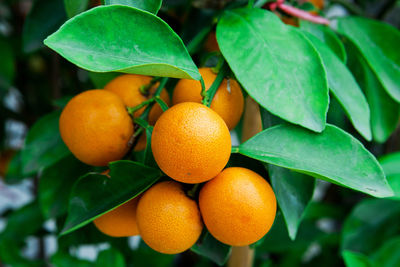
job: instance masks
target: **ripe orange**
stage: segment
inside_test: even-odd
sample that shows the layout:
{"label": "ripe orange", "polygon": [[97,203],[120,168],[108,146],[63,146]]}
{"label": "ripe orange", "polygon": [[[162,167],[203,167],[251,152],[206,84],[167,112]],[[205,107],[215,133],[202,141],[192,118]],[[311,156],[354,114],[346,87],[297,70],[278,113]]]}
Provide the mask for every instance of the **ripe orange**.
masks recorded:
{"label": "ripe orange", "polygon": [[137,225],[136,211],[138,203],[139,197],[136,197],[131,200],[118,207],[117,208],[106,213],[94,220],[95,226],[102,232],[107,235],[115,237],[124,237],[138,235],[139,233]]}
{"label": "ripe orange", "polygon": [[[210,107],[222,117],[230,130],[234,128],[239,121],[243,111],[244,103],[243,95],[239,85],[234,79],[224,79],[217,91],[211,103]],[[182,79],[178,83],[175,88],[172,99],[173,105],[184,102],[194,102],[201,103],[202,99],[201,92],[201,84],[199,81],[186,79]],[[209,68],[200,68],[199,71],[204,80],[205,86],[208,90],[216,78],[216,74]]]}
{"label": "ripe orange", "polygon": [[[149,94],[145,95],[141,93],[140,88],[141,86],[150,84],[152,77],[148,76],[139,75],[133,74],[126,74],[117,77],[107,84],[104,89],[113,92],[119,96],[122,100],[126,106],[131,107],[137,106],[154,95],[155,91],[158,87],[158,83],[157,83],[149,89]],[[149,124],[154,125],[156,121],[163,111],[158,103],[155,103],[151,110],[149,114]],[[161,99],[168,105],[170,105],[170,99],[167,91],[163,89],[160,95]],[[144,112],[145,106],[139,110],[135,112],[134,117],[138,117]]]}
{"label": "ripe orange", "polygon": [[255,242],[262,238],[269,230],[273,223],[276,212],[276,199],[273,191],[268,182],[256,173],[245,168],[236,167],[232,167],[224,170],[216,177],[204,185],[200,192],[199,199],[200,210],[205,224],[210,233],[218,240],[223,243],[234,246],[244,246]]}
{"label": "ripe orange", "polygon": [[181,184],[171,181],[166,181],[155,185],[145,192],[139,202],[137,210],[137,221],[140,234],[144,242],[153,249],[159,252],[169,254],[175,254],[180,253],[190,248],[198,239],[202,231],[203,226],[197,203],[193,200],[186,196],[182,188]]}
{"label": "ripe orange", "polygon": [[186,183],[200,183],[213,178],[223,169],[229,160],[231,149],[231,142],[229,130],[220,116],[208,107],[197,103],[186,102],[174,106],[163,113],[157,122],[153,130],[151,145],[154,158],[161,170],[175,180]]}
{"label": "ripe orange", "polygon": [[111,161],[119,160],[128,152],[130,145],[130,140],[134,132],[133,125],[131,118],[127,112],[123,103],[119,97],[115,94],[104,90],[90,90],[79,94],[70,100],[62,112],[59,122],[60,133],[63,140],[72,153],[80,160],[87,164],[95,166],[105,166]]}

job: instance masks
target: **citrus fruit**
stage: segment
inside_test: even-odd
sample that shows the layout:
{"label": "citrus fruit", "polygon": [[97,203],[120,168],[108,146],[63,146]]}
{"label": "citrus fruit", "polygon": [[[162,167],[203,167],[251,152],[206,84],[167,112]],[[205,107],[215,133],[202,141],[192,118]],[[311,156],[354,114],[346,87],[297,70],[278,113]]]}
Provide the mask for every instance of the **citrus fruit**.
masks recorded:
{"label": "citrus fruit", "polygon": [[223,169],[229,160],[231,149],[231,142],[229,130],[220,116],[208,107],[197,103],[185,102],[172,107],[162,114],[155,125],[152,133],[151,146],[154,158],[161,170],[175,180],[186,183],[200,183],[213,178]]}
{"label": "citrus fruit", "polygon": [[273,223],[276,212],[276,199],[274,193],[266,180],[256,173],[248,169],[239,167],[232,167],[224,170],[216,177],[204,185],[200,192],[199,199],[200,210],[205,224],[210,233],[218,240],[223,243],[234,246],[244,246],[255,242],[262,238],[269,230]]}
{"label": "citrus fruit", "polygon": [[[230,130],[234,128],[239,121],[243,111],[244,103],[243,95],[239,84],[233,79],[224,79],[218,89],[211,103],[210,107],[222,117]],[[201,103],[202,99],[201,92],[201,85],[200,81],[185,79],[179,81],[174,90],[172,99],[173,105],[184,102],[194,102]],[[200,68],[199,71],[204,80],[205,86],[208,91],[217,76],[210,68]]]}
{"label": "citrus fruit", "polygon": [[[140,87],[148,85],[152,82],[152,77],[148,76],[139,75],[133,74],[126,74],[117,77],[111,81],[106,85],[104,89],[115,93],[121,98],[125,105],[129,107],[133,107],[138,105],[147,100],[154,95],[155,91],[158,86],[158,82],[148,89],[148,94],[142,94]],[[151,125],[155,125],[154,124],[163,111],[158,103],[156,102],[150,111],[149,115],[148,120]],[[160,98],[168,105],[170,105],[170,99],[168,94],[166,90],[163,88],[160,94]],[[142,114],[145,109],[145,106],[134,113],[134,117],[138,117]]]}
{"label": "citrus fruit", "polygon": [[156,184],[144,193],[139,202],[137,209],[137,221],[140,234],[144,242],[156,251],[167,254],[175,254],[183,252],[193,246],[198,239],[202,231],[203,226],[197,203],[193,200],[186,196],[182,188],[181,184],[173,181],[167,181]]}
{"label": "citrus fruit", "polygon": [[95,226],[102,232],[107,235],[115,237],[124,237],[138,235],[139,233],[137,225],[136,211],[139,198],[140,197],[136,197],[131,200],[112,210],[106,213],[94,220]]}
{"label": "citrus fruit", "polygon": [[134,132],[133,125],[131,118],[127,112],[123,103],[119,97],[114,93],[103,90],[90,90],[79,94],[71,99],[67,104],[61,114],[59,122],[59,127],[61,136],[64,142],[76,158],[87,164],[95,166],[105,166],[111,161],[119,160],[128,152],[130,145],[130,140]]}

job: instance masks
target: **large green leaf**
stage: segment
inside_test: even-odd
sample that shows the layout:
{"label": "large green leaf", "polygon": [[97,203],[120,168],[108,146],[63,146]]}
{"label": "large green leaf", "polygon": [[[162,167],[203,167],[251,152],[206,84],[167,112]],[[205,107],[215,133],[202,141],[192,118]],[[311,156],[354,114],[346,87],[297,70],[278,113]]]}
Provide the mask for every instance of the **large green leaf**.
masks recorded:
{"label": "large green leaf", "polygon": [[35,123],[28,133],[25,142],[25,144],[21,153],[21,161],[23,173],[27,174],[34,173],[53,164],[62,158],[70,154],[70,152],[62,140],[59,131],[59,119],[60,113],[58,110],[43,117]]}
{"label": "large green leaf", "polygon": [[94,173],[90,173],[80,178],[74,185],[70,198],[68,210],[68,216],[61,234],[66,234],[79,228],[89,223],[96,218],[128,201],[144,191],[154,183],[162,176],[161,171],[143,165],[136,162],[128,161],[117,161],[110,164],[110,178],[104,175]]}
{"label": "large green leaf", "polygon": [[344,46],[338,37],[335,32],[325,25],[317,24],[307,21],[303,20],[300,20],[300,26],[302,30],[307,32],[313,35],[328,46],[336,55],[338,57],[342,60],[341,61],[345,62],[347,61],[347,57],[346,52]]}
{"label": "large green leaf", "polygon": [[382,247],[375,253],[371,257],[373,262],[375,266],[383,267],[387,267],[400,266],[400,236],[397,236],[397,237],[390,239],[384,243]]}
{"label": "large green leaf", "polygon": [[379,80],[390,96],[399,102],[400,102],[400,54],[398,51],[398,45],[400,42],[400,32],[395,28],[387,24],[377,21],[365,18],[357,17],[344,17],[338,19],[337,30],[351,40],[357,47],[365,58],[371,68],[377,76]]}
{"label": "large green leaf", "polygon": [[45,44],[73,63],[84,69],[97,72],[106,72],[115,71],[165,77],[201,79],[197,68],[192,60],[179,36],[163,21],[153,14],[132,7],[119,5],[97,7],[84,12],[68,21],[56,32],[51,35],[45,40]]}
{"label": "large green leaf", "polygon": [[90,0],[64,0],[64,4],[66,12],[69,18],[70,18],[80,13],[85,11],[88,7]]}
{"label": "large green leaf", "polygon": [[355,128],[366,140],[371,140],[372,136],[370,122],[370,110],[366,99],[362,91],[358,85],[352,74],[337,56],[333,53],[331,49],[322,42],[316,37],[309,33],[305,32],[305,34],[319,52],[323,60],[327,74],[329,88],[341,104]]}
{"label": "large green leaf", "polygon": [[356,139],[347,133],[333,125],[327,125],[326,129],[322,133],[318,134],[297,126],[291,125],[279,125],[263,131],[239,146],[239,152],[247,156],[269,163],[304,173],[324,180],[378,197],[385,197],[393,195],[393,194],[386,180],[381,167],[373,155]]}
{"label": "large green leaf", "polygon": [[156,14],[159,10],[161,8],[162,2],[161,0],[104,0],[104,4],[107,5],[118,4],[122,5],[126,5],[134,7]]}
{"label": "large green leaf", "polygon": [[386,199],[367,199],[357,204],[357,205],[345,221],[342,230],[341,250],[348,250],[363,253],[367,255],[375,251],[383,244],[385,240],[399,233],[400,209],[400,202],[398,201]]}
{"label": "large green leaf", "polygon": [[396,129],[399,120],[400,112],[400,105],[391,98],[383,88],[376,76],[354,46],[350,43],[346,43],[346,48],[349,52],[348,61],[349,67],[361,88],[364,90],[371,112],[371,127],[373,139],[377,142],[384,143]]}
{"label": "large green leaf", "polygon": [[383,169],[389,183],[391,187],[395,194],[394,198],[399,199],[400,199],[400,152],[390,154],[383,157],[379,159],[379,161]]}
{"label": "large green leaf", "polygon": [[43,41],[47,36],[53,32],[66,20],[66,15],[63,0],[55,0],[51,1],[45,0],[35,0],[32,7],[30,12],[27,17],[24,23],[22,37],[22,43],[24,52],[28,53],[36,50],[43,47]]}
{"label": "large green leaf", "polygon": [[371,263],[367,256],[363,254],[355,252],[349,251],[350,250],[346,250],[342,252],[342,256],[344,260],[346,267],[372,267]]}
{"label": "large green leaf", "polygon": [[293,123],[301,125],[314,131],[320,132],[324,130],[329,99],[326,74],[320,56],[310,42],[296,28],[284,25],[275,14],[264,10],[244,8],[226,11],[217,25],[217,38],[221,51],[235,75],[246,91],[262,106],[275,115]]}

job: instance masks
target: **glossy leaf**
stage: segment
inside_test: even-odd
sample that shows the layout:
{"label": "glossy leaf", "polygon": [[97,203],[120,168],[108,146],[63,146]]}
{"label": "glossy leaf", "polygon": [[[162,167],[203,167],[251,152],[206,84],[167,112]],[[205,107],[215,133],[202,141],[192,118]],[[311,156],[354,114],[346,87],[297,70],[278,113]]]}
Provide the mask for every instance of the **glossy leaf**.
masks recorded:
{"label": "glossy leaf", "polygon": [[90,173],[80,178],[74,185],[70,198],[68,210],[68,216],[62,232],[62,234],[66,234],[79,228],[89,223],[96,218],[128,201],[144,191],[157,181],[163,175],[160,171],[132,161],[117,161],[110,164],[110,178],[104,175],[94,173]]}
{"label": "glossy leaf", "polygon": [[85,11],[88,7],[90,0],[64,0],[64,4],[66,12],[69,18],[70,18],[80,13]]}
{"label": "glossy leaf", "polygon": [[370,110],[366,99],[362,91],[358,85],[352,74],[348,69],[332,51],[322,42],[316,37],[306,32],[305,34],[319,52],[322,58],[327,74],[329,88],[341,104],[347,115],[357,131],[367,140],[371,140],[372,136],[370,122]]}
{"label": "glossy leaf", "polygon": [[262,106],[275,115],[293,123],[301,125],[314,131],[320,132],[324,129],[329,100],[326,74],[319,54],[304,36],[295,28],[284,25],[276,15],[265,10],[244,8],[226,11],[217,25],[217,38],[221,51],[235,75],[246,91]]}
{"label": "glossy leaf", "polygon": [[338,19],[337,30],[351,40],[361,52],[363,56],[389,95],[400,103],[400,59],[398,51],[398,45],[400,42],[400,31],[390,25],[370,19],[358,17],[344,17]]}
{"label": "glossy leaf", "polygon": [[27,17],[24,23],[22,37],[22,43],[24,52],[29,53],[43,47],[43,41],[47,36],[53,32],[66,20],[66,15],[63,0],[55,0],[51,1],[43,0],[35,0],[32,7],[30,12]]}
{"label": "glossy leaf", "polygon": [[1,59],[0,66],[0,92],[9,88],[12,84],[15,74],[15,62],[14,53],[10,43],[6,40],[0,37],[0,56],[2,60]]}
{"label": "glossy leaf", "polygon": [[73,63],[86,70],[97,72],[106,72],[115,71],[147,75],[180,78],[187,78],[200,79],[199,72],[178,35],[163,21],[153,14],[129,6],[111,5],[93,8],[67,21],[60,29],[45,40],[45,44]]}
{"label": "glossy leaf", "polygon": [[386,199],[368,199],[359,203],[353,210],[344,223],[342,230],[341,250],[349,250],[366,254],[369,254],[376,251],[383,243],[386,239],[391,237],[399,231],[398,224],[400,220],[400,202],[398,201]]}
{"label": "glossy leaf", "polygon": [[324,25],[318,24],[303,20],[300,20],[300,24],[301,30],[302,30],[311,34],[316,37],[322,42],[330,48],[342,62],[346,62],[347,61],[347,57],[346,52],[344,46],[334,31],[333,31],[328,27]]}
{"label": "glossy leaf", "polygon": [[238,147],[240,153],[258,160],[294,170],[343,186],[369,194],[378,197],[385,197],[393,195],[393,193],[388,185],[381,167],[373,155],[356,139],[342,130],[332,125],[328,125],[323,133],[317,134],[303,128],[292,125],[280,125],[264,130]]}
{"label": "glossy leaf", "polygon": [[53,164],[66,156],[70,154],[70,152],[62,140],[59,131],[58,121],[59,121],[60,112],[56,111],[45,116],[38,120],[28,132],[23,149],[21,153],[21,161],[23,173],[27,174],[34,173]]}
{"label": "glossy leaf", "polygon": [[117,250],[112,248],[110,249],[104,250],[100,252],[94,265],[94,267],[106,267],[110,266],[117,267],[125,267],[126,265],[124,258],[124,256]]}
{"label": "glossy leaf", "polygon": [[391,98],[386,92],[374,74],[365,61],[357,51],[355,47],[349,43],[345,45],[349,52],[348,64],[353,74],[361,88],[364,90],[371,112],[371,127],[373,139],[377,142],[384,143],[396,129],[400,115],[400,105]]}
{"label": "glossy leaf", "polygon": [[90,167],[82,163],[71,154],[68,156],[62,159],[53,165],[43,170],[39,183],[39,194],[38,196],[41,209],[45,217],[48,218],[57,217],[66,213],[67,212],[68,202],[72,187],[75,182],[90,169]]}
{"label": "glossy leaf", "polygon": [[360,253],[359,253],[346,250],[342,252],[342,256],[344,260],[346,267],[372,267],[371,263],[369,260],[367,256]]}
{"label": "glossy leaf", "polygon": [[288,230],[289,236],[293,241],[295,239],[300,223],[303,218],[305,210],[309,204],[312,198],[315,186],[315,179],[306,175],[292,171],[291,170],[273,165],[269,165],[268,168],[272,186],[280,209],[283,215]]}
{"label": "glossy leaf", "polygon": [[204,230],[201,236],[195,245],[190,249],[198,254],[206,257],[210,259],[217,264],[221,266],[225,264],[229,257],[231,253],[231,246],[226,245],[222,243],[217,240],[206,230]]}
{"label": "glossy leaf", "polygon": [[381,248],[375,253],[373,254],[372,259],[375,264],[375,266],[385,267],[400,266],[400,236],[395,237],[397,238],[393,238],[385,242]]}
{"label": "glossy leaf", "polygon": [[162,1],[160,0],[104,0],[104,4],[106,5],[110,5],[115,4],[131,6],[139,9],[147,11],[151,13],[157,14],[157,13],[161,7]]}
{"label": "glossy leaf", "polygon": [[393,153],[385,156],[379,159],[379,161],[383,169],[389,184],[394,192],[395,194],[394,198],[399,199],[400,199],[400,152],[396,152],[398,153]]}

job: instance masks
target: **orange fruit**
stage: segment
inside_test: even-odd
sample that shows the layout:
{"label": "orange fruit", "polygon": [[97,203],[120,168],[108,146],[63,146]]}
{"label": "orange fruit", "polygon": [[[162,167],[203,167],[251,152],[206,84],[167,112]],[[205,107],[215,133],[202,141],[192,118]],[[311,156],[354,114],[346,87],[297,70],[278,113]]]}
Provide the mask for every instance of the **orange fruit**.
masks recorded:
{"label": "orange fruit", "polygon": [[[238,123],[243,112],[244,102],[243,94],[239,85],[234,79],[224,79],[217,91],[211,103],[210,107],[222,117],[230,130],[234,128]],[[201,92],[201,85],[200,81],[185,79],[179,81],[174,90],[172,99],[173,105],[184,102],[194,102],[201,103],[202,99]],[[199,71],[203,78],[207,90],[210,88],[217,75],[209,68],[200,68]]]}
{"label": "orange fruit", "polygon": [[139,197],[136,197],[131,200],[112,210],[106,213],[94,220],[94,223],[98,230],[99,230],[105,234],[114,237],[124,237],[138,235],[139,233],[137,225],[136,211],[138,203]]}
{"label": "orange fruit", "polygon": [[273,224],[276,212],[276,199],[271,187],[266,180],[256,173],[248,169],[239,167],[232,167],[224,170],[216,177],[204,185],[200,192],[199,199],[200,210],[205,224],[210,233],[218,240],[223,243],[234,246],[244,246],[255,242],[262,238],[269,230]]}
{"label": "orange fruit", "polygon": [[162,114],[154,127],[152,135],[151,144],[153,154],[155,160],[162,171],[175,180],[186,183],[200,183],[213,178],[223,169],[229,160],[231,149],[231,142],[229,130],[220,116],[208,107],[197,103],[185,102],[172,107]]}
{"label": "orange fruit", "polygon": [[130,145],[130,140],[134,131],[132,120],[127,112],[123,103],[119,97],[115,94],[104,90],[90,90],[79,94],[70,100],[62,112],[60,117],[59,124],[60,133],[63,140],[75,157],[87,164],[95,166],[106,166],[109,162],[121,159],[128,152]]}
{"label": "orange fruit", "polygon": [[[159,83],[157,83],[150,88],[148,95],[144,95],[140,90],[141,86],[150,84],[152,77],[148,76],[139,75],[133,74],[126,74],[117,77],[111,81],[106,85],[104,89],[113,92],[119,96],[127,107],[134,107],[138,105],[147,100],[153,96],[157,88]],[[150,111],[148,119],[150,124],[153,126],[158,118],[163,112],[159,104],[156,102]],[[160,97],[167,105],[170,105],[170,99],[167,92],[164,88],[161,92]],[[138,117],[142,114],[146,107],[144,107],[134,113],[134,118]]]}
{"label": "orange fruit", "polygon": [[137,209],[137,221],[140,234],[144,242],[153,249],[159,252],[167,254],[175,254],[183,252],[193,246],[198,239],[202,231],[203,226],[197,203],[193,200],[187,197],[180,184],[173,181],[167,181],[156,184],[144,193],[139,202]]}
{"label": "orange fruit", "polygon": [[147,138],[146,133],[144,130],[143,132],[140,136],[139,139],[134,147],[134,151],[141,151],[145,149],[147,144]]}
{"label": "orange fruit", "polygon": [[220,51],[219,46],[217,42],[216,35],[215,31],[211,31],[213,32],[210,32],[204,44],[204,47],[206,51],[211,52],[215,52]]}

